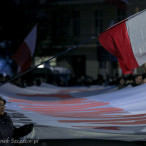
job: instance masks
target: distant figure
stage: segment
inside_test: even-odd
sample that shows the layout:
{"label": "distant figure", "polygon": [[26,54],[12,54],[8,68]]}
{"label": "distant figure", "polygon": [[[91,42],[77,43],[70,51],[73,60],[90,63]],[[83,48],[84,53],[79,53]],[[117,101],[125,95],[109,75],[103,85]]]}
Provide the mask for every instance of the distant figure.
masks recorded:
{"label": "distant figure", "polygon": [[98,74],[97,81],[97,85],[103,85],[104,84],[104,80],[102,75],[100,74]]}
{"label": "distant figure", "polygon": [[122,78],[119,80],[118,89],[121,89],[125,87],[125,83],[126,83],[124,78]]}
{"label": "distant figure", "polygon": [[144,78],[143,81],[144,85],[146,82],[146,78]]}
{"label": "distant figure", "polygon": [[0,138],[1,142],[2,140],[6,142],[0,143],[0,146],[13,146],[14,144],[10,142],[15,139],[17,139],[18,141],[19,138],[24,136],[28,134],[32,131],[33,127],[33,124],[30,124],[22,126],[18,128],[17,128],[14,126],[12,121],[9,115],[5,112],[5,108],[6,100],[4,100],[1,96],[0,99]]}
{"label": "distant figure", "polygon": [[132,85],[135,81],[135,79],[133,75],[130,75],[126,77],[126,86],[132,86]]}
{"label": "distant figure", "polygon": [[34,82],[35,82],[34,85],[41,86],[42,83],[41,78],[36,78]]}
{"label": "distant figure", "polygon": [[106,77],[104,82],[105,86],[108,86],[110,82],[110,78],[109,74],[106,74]]}
{"label": "distant figure", "polygon": [[133,87],[143,84],[143,79],[142,75],[136,75],[135,78],[134,83],[132,85]]}
{"label": "distant figure", "polygon": [[0,83],[3,83],[4,81],[4,77],[2,73],[0,73]]}

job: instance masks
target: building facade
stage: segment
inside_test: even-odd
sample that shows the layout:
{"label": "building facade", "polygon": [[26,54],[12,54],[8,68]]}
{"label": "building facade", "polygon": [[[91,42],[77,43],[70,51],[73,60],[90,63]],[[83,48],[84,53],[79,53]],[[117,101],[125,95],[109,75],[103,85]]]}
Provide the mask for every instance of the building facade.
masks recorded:
{"label": "building facade", "polygon": [[[53,28],[53,33],[55,40],[60,40],[55,42],[53,50],[61,50],[66,49],[92,37],[97,37],[94,39],[81,45],[74,49],[65,56],[58,60],[58,65],[70,67],[74,74],[81,76],[86,76],[84,75],[90,76],[95,79],[97,78],[98,74],[102,74],[105,78],[107,74],[114,77],[118,75],[122,75],[120,68],[119,68],[117,59],[106,51],[98,42],[98,34],[105,30],[116,23],[144,9],[145,9],[146,2],[143,0],[140,1],[136,0],[129,0],[125,1],[119,0],[113,1],[115,0],[82,0],[74,1],[76,0],[65,1],[56,1],[53,5],[53,10],[56,15],[52,15],[53,19],[55,16],[54,22],[52,22]],[[143,66],[135,70],[135,73],[143,73]],[[56,44],[60,42],[60,44]]]}
{"label": "building facade", "polygon": [[[34,56],[34,65],[39,64],[38,60],[41,62],[44,58],[48,58],[57,54],[64,51],[69,48],[73,48],[69,52],[63,55],[58,57],[55,61],[55,65],[69,68],[74,75],[79,76],[90,76],[94,79],[97,79],[98,74],[102,74],[105,78],[107,74],[114,77],[121,74],[118,64],[117,59],[109,53],[102,47],[98,41],[98,34],[110,27],[116,23],[144,9],[146,5],[146,0],[82,0],[20,0],[14,0],[16,6],[20,11],[22,10],[24,15],[26,15],[29,20],[28,28],[32,27],[36,23],[38,23],[38,40],[36,50]],[[142,73],[144,70],[142,66],[134,72],[138,72]],[[33,19],[28,17],[32,15]],[[25,30],[24,34],[27,32]]]}
{"label": "building facade", "polygon": [[[73,46],[80,43],[80,42],[84,41],[85,43],[77,47],[71,51],[65,56],[58,60],[58,65],[70,67],[72,71],[75,75],[82,76],[90,76],[94,79],[97,79],[98,74],[102,74],[105,77],[107,73],[111,76],[116,76],[118,72],[117,67],[117,60],[103,48],[100,45],[98,41],[98,34],[107,28],[111,26],[117,22],[126,18],[127,14],[127,9],[121,9],[121,8],[109,3],[102,0],[97,0],[75,1],[59,1],[53,4],[53,8],[54,6],[53,12],[54,10],[52,17],[55,19],[52,23],[53,26],[52,31],[53,38],[51,39],[57,42],[53,44],[54,50],[63,50]],[[93,37],[96,38],[87,42],[85,41]],[[59,43],[60,40],[60,45]]]}

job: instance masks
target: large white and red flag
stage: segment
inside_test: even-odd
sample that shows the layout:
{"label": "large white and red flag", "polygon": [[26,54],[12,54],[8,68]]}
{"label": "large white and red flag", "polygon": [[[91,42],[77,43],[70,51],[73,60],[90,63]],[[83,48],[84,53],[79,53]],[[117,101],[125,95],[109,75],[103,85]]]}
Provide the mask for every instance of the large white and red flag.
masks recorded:
{"label": "large white and red flag", "polygon": [[36,45],[37,33],[37,26],[38,25],[34,26],[30,33],[27,36],[16,52],[14,54],[12,57],[12,59],[16,61],[19,67],[18,70],[18,72],[23,72],[29,69],[31,65],[31,60],[35,50]]}
{"label": "large white and red flag", "polygon": [[145,63],[146,63],[146,19],[146,10],[144,10],[126,19],[103,32],[99,35],[99,41],[103,47],[107,50],[112,54],[117,57],[121,68],[124,74],[132,73],[132,71],[133,69],[138,67]]}
{"label": "large white and red flag", "polygon": [[71,87],[60,87],[49,84],[43,83],[39,86],[33,86],[25,88],[22,88],[9,83],[6,84],[0,87],[0,94],[7,102],[6,110],[11,117],[14,122],[14,125],[18,127],[25,124],[34,123],[34,127],[32,132],[25,137],[25,139],[42,140],[50,140],[54,139],[58,140],[60,139],[64,140],[71,139],[100,139],[107,140],[134,141],[146,141],[146,89],[146,84],[139,86],[133,88],[129,86],[119,91],[116,86],[107,86]]}

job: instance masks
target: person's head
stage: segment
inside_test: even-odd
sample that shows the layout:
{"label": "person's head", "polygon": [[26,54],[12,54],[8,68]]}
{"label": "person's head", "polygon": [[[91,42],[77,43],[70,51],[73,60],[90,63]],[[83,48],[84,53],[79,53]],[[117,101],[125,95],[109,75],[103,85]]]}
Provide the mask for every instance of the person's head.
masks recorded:
{"label": "person's head", "polygon": [[144,78],[143,81],[144,85],[146,82],[146,78]]}
{"label": "person's head", "polygon": [[124,85],[125,83],[125,79],[123,78],[121,78],[119,82],[121,84],[119,85]]}
{"label": "person's head", "polygon": [[142,75],[137,75],[135,78],[135,80],[136,84],[141,85],[139,84],[143,84],[143,79]]}
{"label": "person's head", "polygon": [[4,115],[5,109],[6,100],[4,100],[1,96],[0,99],[0,115]]}

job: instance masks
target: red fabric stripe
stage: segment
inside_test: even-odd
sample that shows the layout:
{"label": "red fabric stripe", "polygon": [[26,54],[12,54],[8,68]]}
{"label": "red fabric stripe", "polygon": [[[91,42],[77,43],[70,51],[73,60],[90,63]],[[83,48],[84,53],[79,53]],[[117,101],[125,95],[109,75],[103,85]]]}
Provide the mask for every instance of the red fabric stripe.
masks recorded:
{"label": "red fabric stripe", "polygon": [[72,98],[74,97],[68,94],[16,94],[20,96],[31,97],[36,97],[34,98],[41,97],[55,97],[64,99],[65,98]]}
{"label": "red fabric stripe", "polygon": [[23,43],[22,44],[18,49],[14,55],[13,54],[12,59],[14,59],[20,67],[20,72],[23,72],[27,70],[27,68],[28,70],[31,64],[31,53],[29,48],[25,42]]}
{"label": "red fabric stripe", "polygon": [[91,129],[95,129],[108,130],[120,130],[120,128],[118,127],[113,126],[109,127],[103,127],[89,126],[71,126],[73,127],[77,127],[86,129],[85,128]]}
{"label": "red fabric stripe", "polygon": [[131,45],[128,34],[125,22],[127,21],[125,20],[121,22],[107,30],[99,35],[99,41],[104,48],[112,54],[117,57],[121,68],[124,74],[132,73],[132,71],[131,70],[139,66],[135,58],[132,50]]}
{"label": "red fabric stripe", "polygon": [[20,73],[23,72],[24,72],[30,68],[31,64],[31,56],[29,54],[28,60],[21,66]]}
{"label": "red fabric stripe", "polygon": [[146,117],[143,117],[139,118],[127,118],[121,119],[123,118],[117,119],[110,119],[96,120],[59,120],[59,122],[66,123],[90,123],[97,122],[95,123],[100,122],[105,122],[103,123],[110,122],[117,122],[126,121],[127,122],[132,121],[145,120],[146,120]]}

